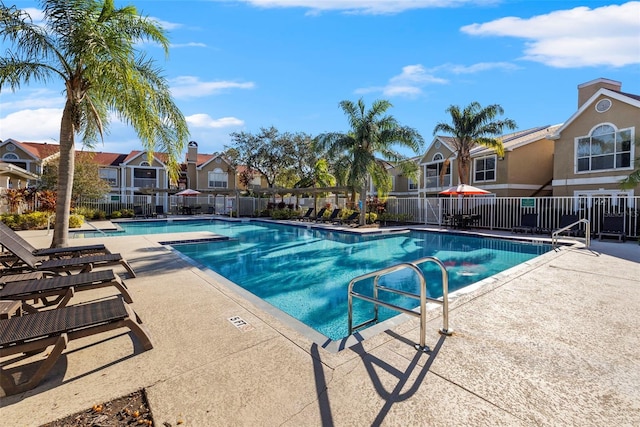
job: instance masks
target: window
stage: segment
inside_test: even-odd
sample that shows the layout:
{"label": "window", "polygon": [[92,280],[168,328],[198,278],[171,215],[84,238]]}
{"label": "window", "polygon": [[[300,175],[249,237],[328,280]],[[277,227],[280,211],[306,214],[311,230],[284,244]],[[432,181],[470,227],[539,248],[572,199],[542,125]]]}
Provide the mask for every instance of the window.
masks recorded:
{"label": "window", "polygon": [[119,172],[115,169],[106,168],[103,168],[99,169],[99,176],[104,180],[109,183],[110,186],[113,187],[117,186],[117,172]]}
{"label": "window", "polygon": [[14,165],[23,169],[28,170],[27,167],[27,163],[24,161],[20,161],[20,158],[14,153],[5,153],[2,158],[2,160],[6,162]]}
{"label": "window", "polygon": [[426,189],[447,186],[451,186],[451,165],[450,163],[445,166],[445,160],[441,153],[436,153],[433,157],[432,162],[426,165],[425,176]]}
{"label": "window", "polygon": [[418,183],[412,179],[410,177],[408,180],[408,186],[409,190],[417,190],[418,188]]}
{"label": "window", "polygon": [[135,168],[134,171],[134,187],[156,187],[156,169]]}
{"label": "window", "polygon": [[208,173],[208,186],[211,188],[228,188],[228,174],[219,168],[216,168]]}
{"label": "window", "polygon": [[496,181],[496,155],[486,157],[474,159],[474,182]]}
{"label": "window", "polygon": [[627,168],[631,167],[632,128],[617,131],[614,127],[608,124],[603,124],[594,128],[589,136],[580,137],[576,139],[576,172],[584,172]]}

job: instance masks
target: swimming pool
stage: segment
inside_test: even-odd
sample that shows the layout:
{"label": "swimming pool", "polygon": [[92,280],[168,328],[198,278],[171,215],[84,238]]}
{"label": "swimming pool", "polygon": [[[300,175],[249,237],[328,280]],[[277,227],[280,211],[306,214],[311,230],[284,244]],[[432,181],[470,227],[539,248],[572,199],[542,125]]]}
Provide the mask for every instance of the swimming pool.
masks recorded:
{"label": "swimming pool", "polygon": [[[349,281],[357,276],[402,262],[413,261],[428,256],[435,256],[444,263],[448,271],[450,293],[527,261],[551,250],[550,245],[436,232],[411,231],[365,235],[258,221],[233,222],[221,220],[203,221],[157,221],[120,223],[126,235],[194,231],[208,231],[229,237],[225,240],[175,245],[174,249],[189,258],[223,276],[251,293],[295,318],[332,340],[338,340],[348,335],[347,314],[347,289]],[[429,297],[441,297],[441,271],[433,264],[423,264],[421,268],[427,280]],[[405,270],[383,278],[404,290],[418,293],[418,282],[409,270]],[[371,317],[373,308],[371,304],[357,300],[354,304],[354,322],[358,323]],[[388,301],[411,308],[416,306],[415,300],[394,296]],[[380,308],[380,320],[397,316],[397,312]],[[365,281],[358,290],[363,293],[370,293]]]}

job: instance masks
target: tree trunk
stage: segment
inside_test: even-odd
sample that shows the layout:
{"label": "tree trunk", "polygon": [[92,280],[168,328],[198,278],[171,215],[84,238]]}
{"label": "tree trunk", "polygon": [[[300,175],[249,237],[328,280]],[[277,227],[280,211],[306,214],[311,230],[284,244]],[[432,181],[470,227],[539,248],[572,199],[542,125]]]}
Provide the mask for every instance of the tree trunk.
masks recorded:
{"label": "tree trunk", "polygon": [[60,135],[60,147],[57,190],[56,205],[56,213],[52,243],[51,247],[68,247],[68,241],[69,223],[74,170],[75,155],[74,132],[72,107],[71,102],[67,100],[62,117]]}
{"label": "tree trunk", "polygon": [[459,184],[469,184],[470,158],[469,153],[460,153],[459,158],[458,164]]}
{"label": "tree trunk", "polygon": [[367,206],[366,202],[367,194],[367,185],[366,179],[360,195],[361,208],[360,209],[360,225],[362,226],[366,224],[366,214]]}

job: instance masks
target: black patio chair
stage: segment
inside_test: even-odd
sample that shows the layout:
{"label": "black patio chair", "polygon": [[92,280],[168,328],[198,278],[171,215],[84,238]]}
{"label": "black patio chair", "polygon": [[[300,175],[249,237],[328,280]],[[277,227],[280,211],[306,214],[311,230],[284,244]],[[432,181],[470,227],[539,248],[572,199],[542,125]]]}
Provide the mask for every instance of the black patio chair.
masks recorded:
{"label": "black patio chair", "polygon": [[624,230],[625,226],[624,221],[624,216],[620,215],[605,215],[603,219],[599,234],[599,240],[602,240],[602,237],[616,237],[619,241],[626,242],[626,234]]}
{"label": "black patio chair", "polygon": [[537,233],[539,230],[537,222],[538,220],[538,213],[527,213],[521,215],[521,219],[520,224],[512,229],[512,232],[517,233],[521,232],[524,233]]}

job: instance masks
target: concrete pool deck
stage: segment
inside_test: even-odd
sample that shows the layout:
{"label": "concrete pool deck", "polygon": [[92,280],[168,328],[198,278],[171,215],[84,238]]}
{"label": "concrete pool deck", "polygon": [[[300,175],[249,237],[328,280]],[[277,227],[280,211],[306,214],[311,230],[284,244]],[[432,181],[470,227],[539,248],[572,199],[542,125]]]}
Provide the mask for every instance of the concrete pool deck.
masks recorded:
{"label": "concrete pool deck", "polygon": [[[428,353],[417,353],[412,346],[419,338],[419,320],[409,320],[341,352],[331,353],[244,298],[158,242],[166,239],[166,234],[99,239],[71,239],[72,246],[100,242],[127,258],[139,277],[127,279],[125,269],[115,268],[124,277],[134,301],[133,306],[152,336],[155,348],[142,353],[129,334],[118,331],[72,341],[52,372],[32,391],[0,399],[0,418],[5,426],[38,426],[142,388],[146,390],[156,426],[282,425],[287,426],[422,425],[464,426],[471,425],[640,425],[640,247],[636,242],[592,241],[591,250],[569,247],[543,255],[451,300],[450,325],[455,334],[442,337],[438,332],[442,322],[439,309],[430,310],[427,328]],[[37,247],[47,246],[51,238],[44,230],[20,233]],[[108,296],[112,290],[104,289],[78,294],[72,302]],[[228,320],[239,315],[249,325],[239,329]],[[20,363],[29,363],[42,358],[39,354]],[[184,238],[202,237],[185,232]]]}

